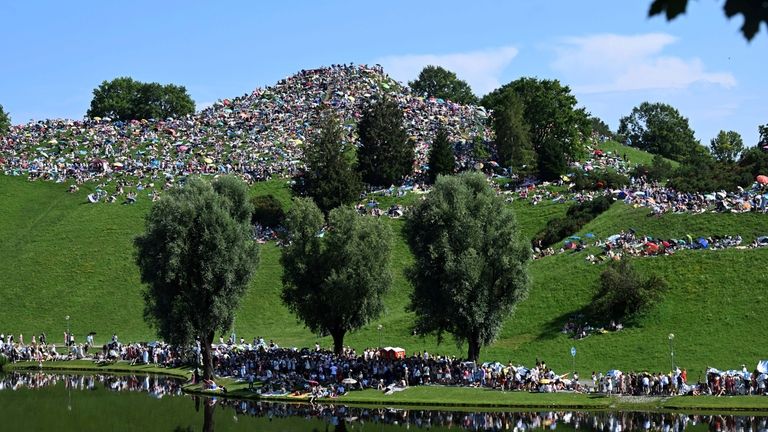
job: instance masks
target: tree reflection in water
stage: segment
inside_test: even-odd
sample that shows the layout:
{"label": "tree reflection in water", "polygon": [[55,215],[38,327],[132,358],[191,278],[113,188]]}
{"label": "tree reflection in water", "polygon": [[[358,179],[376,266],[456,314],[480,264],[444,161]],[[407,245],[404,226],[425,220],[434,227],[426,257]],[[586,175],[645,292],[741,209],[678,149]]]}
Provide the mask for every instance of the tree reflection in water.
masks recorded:
{"label": "tree reflection in water", "polygon": [[[227,415],[233,415],[235,421],[243,416],[276,420],[298,417],[323,421],[326,431],[346,432],[350,425],[401,426],[405,429],[414,428],[432,428],[461,429],[473,431],[540,430],[558,428],[603,431],[631,431],[636,430],[670,432],[689,430],[736,431],[768,431],[768,417],[763,416],[634,412],[527,411],[509,412],[469,412],[410,409],[374,408],[349,407],[337,404],[280,403],[213,398],[191,397],[197,412],[203,409],[203,432],[214,432],[216,406],[221,405],[219,410]],[[68,390],[68,396],[71,392],[93,390],[101,386],[108,391],[121,392],[144,392],[155,399],[165,396],[185,397],[181,389],[182,382],[177,379],[146,375],[54,374],[38,372],[0,375],[0,391],[13,391],[24,388],[37,389],[49,386],[62,385]],[[187,432],[194,429],[178,426],[174,432]]]}

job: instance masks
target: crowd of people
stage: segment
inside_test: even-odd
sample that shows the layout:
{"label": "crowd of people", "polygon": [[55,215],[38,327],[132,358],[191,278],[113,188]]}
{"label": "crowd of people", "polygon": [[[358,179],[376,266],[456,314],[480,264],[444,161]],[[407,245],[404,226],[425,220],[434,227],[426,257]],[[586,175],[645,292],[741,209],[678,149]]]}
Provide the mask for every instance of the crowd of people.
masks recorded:
{"label": "crowd of people", "polygon": [[122,121],[96,117],[83,120],[47,120],[14,126],[0,140],[0,172],[7,175],[28,176],[30,180],[73,181],[75,185],[92,180],[104,192],[88,197],[93,202],[130,202],[147,197],[155,199],[159,193],[189,174],[236,174],[248,181],[293,176],[301,166],[302,150],[313,131],[321,108],[330,107],[340,118],[349,141],[358,143],[356,123],[371,102],[385,96],[395,100],[404,111],[404,126],[416,145],[414,172],[419,173],[426,164],[427,149],[439,126],[444,127],[455,146],[459,165],[472,166],[471,143],[475,140],[488,141],[491,137],[486,122],[487,114],[482,107],[461,105],[448,101],[412,94],[409,88],[390,79],[379,66],[353,65],[334,65],[327,67],[302,71],[270,87],[260,88],[237,98],[221,100],[197,113],[183,118]]}

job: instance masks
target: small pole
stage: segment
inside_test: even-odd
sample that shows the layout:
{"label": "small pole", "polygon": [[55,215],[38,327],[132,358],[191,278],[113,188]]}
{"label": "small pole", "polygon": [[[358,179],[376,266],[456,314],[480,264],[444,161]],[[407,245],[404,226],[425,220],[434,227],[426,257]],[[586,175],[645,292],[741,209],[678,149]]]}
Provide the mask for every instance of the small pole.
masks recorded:
{"label": "small pole", "polygon": [[672,333],[671,332],[668,336],[669,343],[670,349],[671,368],[671,372],[675,370],[674,354],[674,350],[673,341],[675,337],[676,336]]}

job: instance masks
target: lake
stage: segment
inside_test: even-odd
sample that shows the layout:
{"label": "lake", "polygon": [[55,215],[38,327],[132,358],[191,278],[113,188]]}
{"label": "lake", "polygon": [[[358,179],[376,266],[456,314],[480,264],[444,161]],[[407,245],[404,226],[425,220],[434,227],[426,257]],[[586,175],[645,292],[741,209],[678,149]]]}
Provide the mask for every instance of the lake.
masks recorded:
{"label": "lake", "polygon": [[768,431],[768,416],[701,415],[678,413],[533,411],[471,412],[412,409],[346,407],[342,405],[269,403],[195,397],[182,394],[180,380],[148,375],[54,374],[41,373],[13,373],[0,376],[0,430],[17,431],[161,431],[176,432],[199,431],[353,431],[460,430],[483,431],[506,430],[566,430],[625,431],[637,430],[672,431]]}

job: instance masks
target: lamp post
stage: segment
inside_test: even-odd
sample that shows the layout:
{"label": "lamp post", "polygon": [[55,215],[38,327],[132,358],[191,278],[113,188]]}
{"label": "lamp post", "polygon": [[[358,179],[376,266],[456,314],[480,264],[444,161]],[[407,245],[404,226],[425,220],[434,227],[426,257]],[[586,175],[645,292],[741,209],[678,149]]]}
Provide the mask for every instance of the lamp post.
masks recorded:
{"label": "lamp post", "polygon": [[377,327],[378,332],[379,336],[379,339],[378,348],[381,348],[381,332],[383,328],[383,327],[380,323]]}
{"label": "lamp post", "polygon": [[70,316],[66,314],[65,318],[67,325],[67,336],[65,342],[65,346],[69,346],[71,338],[70,327]]}
{"label": "lamp post", "polygon": [[673,372],[675,370],[674,355],[674,350],[673,341],[675,337],[676,336],[672,333],[671,332],[668,336],[670,352],[671,366]]}

